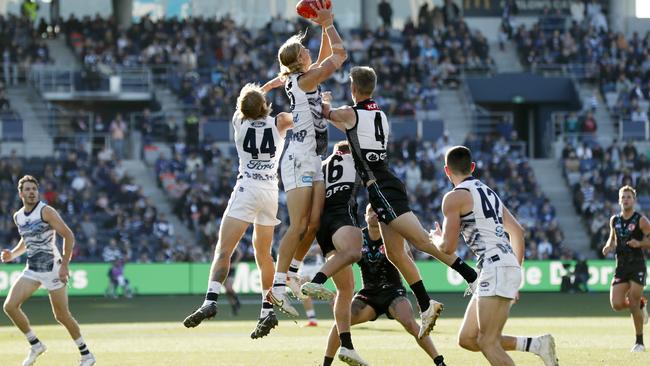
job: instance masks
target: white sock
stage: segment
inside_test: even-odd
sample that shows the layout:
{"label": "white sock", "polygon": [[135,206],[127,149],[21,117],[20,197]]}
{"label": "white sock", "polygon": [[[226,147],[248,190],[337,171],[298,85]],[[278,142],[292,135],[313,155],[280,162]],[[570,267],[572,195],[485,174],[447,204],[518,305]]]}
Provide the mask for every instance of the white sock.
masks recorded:
{"label": "white sock", "polygon": [[311,309],[306,311],[306,316],[307,314],[308,319],[313,320],[311,319],[315,320],[316,318],[316,313],[314,309]]}
{"label": "white sock", "polygon": [[90,353],[87,346],[84,341],[83,337],[79,337],[79,338],[74,340],[74,341],[78,348],[82,356],[88,355]]}
{"label": "white sock", "polygon": [[302,261],[296,259],[292,259],[289,269],[288,273],[287,273],[289,278],[293,278],[297,277],[297,273],[299,269],[302,264]]}
{"label": "white sock", "polygon": [[[34,345],[40,342],[33,331],[31,329],[26,333],[24,333],[25,336],[28,341],[32,345]],[[37,342],[34,342],[35,341]]]}
{"label": "white sock", "polygon": [[266,298],[266,294],[271,290],[267,289],[266,289],[262,291],[262,307],[260,313],[260,318],[265,318],[268,314],[273,312],[273,306]]}
{"label": "white sock", "polygon": [[[222,285],[220,282],[216,281],[209,281],[208,286],[207,293],[213,293],[218,295],[221,291]],[[206,293],[206,298],[203,303],[202,306],[203,306],[215,303],[216,305],[217,301],[215,300],[209,300],[207,299],[208,295]]]}
{"label": "white sock", "polygon": [[285,273],[276,272],[274,276],[274,278],[272,292],[278,294],[283,294],[286,292],[286,288],[287,274]]}
{"label": "white sock", "polygon": [[[532,343],[532,338],[530,337],[525,337],[519,336],[514,338],[516,338],[516,349],[517,351],[528,352],[532,352],[529,342]],[[528,350],[526,349],[528,346]]]}

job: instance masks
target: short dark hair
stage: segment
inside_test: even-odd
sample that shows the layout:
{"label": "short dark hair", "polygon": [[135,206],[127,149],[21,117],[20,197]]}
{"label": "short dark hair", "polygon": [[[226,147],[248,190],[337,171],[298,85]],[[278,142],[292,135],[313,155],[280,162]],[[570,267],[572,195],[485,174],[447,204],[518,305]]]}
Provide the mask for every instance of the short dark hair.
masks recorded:
{"label": "short dark hair", "polygon": [[24,184],[27,183],[32,183],[36,185],[38,190],[39,185],[38,180],[34,177],[30,175],[25,175],[19,180],[18,185],[18,190],[22,192]]}
{"label": "short dark hair", "polygon": [[374,92],[376,85],[377,81],[377,77],[375,71],[371,67],[363,66],[356,66],[350,69],[350,76],[352,83],[355,87],[357,91],[363,95],[367,96],[371,96]]}
{"label": "short dark hair", "polygon": [[472,155],[470,149],[464,146],[454,146],[449,149],[446,153],[445,158],[445,163],[447,166],[453,173],[458,174],[466,175],[471,173],[472,159]]}
{"label": "short dark hair", "polygon": [[350,148],[349,144],[347,140],[343,140],[338,142],[334,145],[333,149],[335,152],[339,151],[343,153],[350,153]]}

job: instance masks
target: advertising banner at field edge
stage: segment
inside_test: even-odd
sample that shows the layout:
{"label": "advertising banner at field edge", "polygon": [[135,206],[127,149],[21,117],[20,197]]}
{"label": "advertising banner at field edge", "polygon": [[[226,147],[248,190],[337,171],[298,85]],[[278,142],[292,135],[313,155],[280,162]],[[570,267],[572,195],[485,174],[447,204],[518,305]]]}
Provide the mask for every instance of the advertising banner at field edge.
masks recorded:
{"label": "advertising banner at field edge", "polygon": [[[136,294],[145,295],[201,294],[205,292],[210,263],[195,264],[183,263],[166,264],[162,263],[153,264],[126,264],[125,274]],[[73,263],[70,268],[71,275],[68,287],[70,295],[104,295],[109,287],[108,273],[111,264],[95,263]],[[563,276],[567,273],[563,265],[564,261],[530,261],[524,263],[522,292],[550,292],[559,291]],[[463,292],[466,286],[462,278],[454,271],[437,261],[418,261],[418,266],[428,292]],[[239,293],[261,293],[261,285],[257,268],[254,262],[245,262],[237,265],[231,275],[235,291]],[[608,291],[615,269],[615,262],[610,260],[593,260],[588,262],[590,276],[588,284],[590,291]],[[16,280],[25,266],[16,264],[0,265],[0,297],[6,296],[12,283]],[[361,286],[360,274],[357,266],[355,266],[355,281],[357,289]],[[39,289],[35,295],[46,295],[44,289]],[[333,288],[330,280],[327,285]]]}

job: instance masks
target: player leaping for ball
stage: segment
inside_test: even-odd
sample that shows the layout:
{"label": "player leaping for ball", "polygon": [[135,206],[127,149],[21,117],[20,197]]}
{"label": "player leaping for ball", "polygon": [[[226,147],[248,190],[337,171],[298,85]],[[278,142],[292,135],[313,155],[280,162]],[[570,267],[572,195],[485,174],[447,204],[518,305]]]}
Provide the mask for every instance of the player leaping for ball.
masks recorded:
{"label": "player leaping for ball", "polygon": [[[342,41],[333,23],[332,9],[324,6],[319,2],[314,2],[312,6],[316,16],[313,20],[323,28],[321,50],[318,61],[313,64],[309,51],[301,44],[302,36],[293,36],[282,45],[277,55],[282,69],[279,77],[270,82],[274,86],[279,86],[284,82],[285,90],[290,100],[294,123],[293,134],[281,162],[281,176],[285,191],[290,221],[288,229],[280,242],[272,291],[267,298],[284,312],[292,316],[297,316],[299,312],[291,305],[286,293],[287,273],[298,247],[303,245],[303,255],[311,244],[319,222],[324,199],[324,184],[321,169],[321,156],[325,154],[327,149],[327,124],[322,115],[321,94],[320,84],[329,78],[348,59]],[[326,282],[322,274],[316,274],[316,280]]]}
{"label": "player leaping for ball", "polygon": [[[47,289],[55,319],[65,327],[77,346],[81,355],[80,366],[90,366],[95,364],[95,358],[86,345],[77,322],[70,313],[66,286],[69,275],[69,265],[75,240],[74,235],[55,209],[40,201],[38,180],[27,174],[18,181],[18,192],[24,206],[14,214],[14,220],[21,238],[17,246],[10,250],[3,250],[1,256],[2,262],[9,262],[26,252],[27,256],[26,268],[18,279],[12,286],[3,307],[6,314],[24,334],[31,346],[30,352],[21,365],[26,366],[33,365],[38,357],[48,349],[36,336],[30,326],[29,320],[21,309],[21,305],[41,286]],[[57,234],[63,237],[63,254],[61,255],[56,245]]]}
{"label": "player leaping for ball", "polygon": [[626,185],[619,189],[619,204],[621,208],[620,213],[611,217],[610,222],[610,235],[603,250],[604,256],[614,250],[616,254],[616,268],[610,291],[610,302],[613,310],[618,311],[629,309],[632,317],[636,333],[635,343],[630,352],[645,352],[643,337],[643,325],[648,323],[648,317],[646,299],[642,297],[643,289],[645,285],[647,273],[646,261],[643,249],[650,248],[650,221],[643,215],[634,210],[636,202],[636,191],[631,187]]}
{"label": "player leaping for ball", "polygon": [[408,197],[404,185],[389,169],[387,151],[389,128],[387,117],[372,98],[377,82],[375,71],[369,67],[352,67],[350,74],[352,99],[356,104],[352,107],[331,108],[328,98],[324,99],[323,112],[325,117],[346,133],[357,171],[368,191],[370,203],[377,214],[381,223],[381,233],[385,243],[388,258],[399,270],[415,295],[421,312],[421,326],[419,336],[421,338],[429,334],[443,308],[442,304],[430,298],[425,288],[413,259],[409,256],[403,243],[405,238],[418,249],[430,254],[455,270],[469,283],[475,282],[477,275],[475,271],[454,254],[445,254],[432,244],[427,233],[409,207]]}
{"label": "player leaping for ball", "polygon": [[237,101],[237,108],[232,121],[235,143],[239,158],[239,176],[223,216],[219,231],[219,236],[209,276],[208,288],[204,302],[198,309],[184,319],[184,325],[189,328],[198,326],[204,319],[214,317],[217,313],[217,299],[229,272],[233,252],[250,224],[254,224],[253,241],[256,262],[260,271],[262,287],[262,307],[259,322],[251,337],[258,338],[267,335],[278,323],[271,304],[265,300],[272,284],[273,272],[273,259],[271,255],[271,248],[275,226],[281,222],[276,218],[278,206],[278,188],[277,165],[283,149],[286,131],[293,126],[291,114],[287,113],[279,113],[275,118],[268,116],[271,109],[265,98],[265,92],[271,88],[267,85],[261,88],[254,84],[248,84],[242,88]]}
{"label": "player leaping for ball", "polygon": [[449,148],[445,157],[445,173],[455,188],[444,196],[442,206],[444,220],[442,230],[437,222],[431,234],[432,241],[440,250],[450,255],[455,253],[460,233],[478,259],[477,266],[480,270],[477,288],[467,308],[459,335],[460,346],[471,351],[481,351],[490,364],[500,366],[515,365],[505,350],[514,350],[532,352],[542,358],[546,366],[558,366],[554,340],[550,334],[534,337],[515,337],[502,335],[503,328],[507,320],[512,302],[517,297],[522,278],[521,267],[524,257],[524,230],[508,210],[494,191],[472,176],[475,166],[469,149],[463,146]]}

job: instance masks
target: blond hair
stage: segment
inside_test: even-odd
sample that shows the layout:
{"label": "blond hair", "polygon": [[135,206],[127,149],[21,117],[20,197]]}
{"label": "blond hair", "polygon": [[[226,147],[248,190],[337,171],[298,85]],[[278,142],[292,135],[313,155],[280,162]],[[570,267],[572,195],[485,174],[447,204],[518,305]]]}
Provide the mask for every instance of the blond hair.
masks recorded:
{"label": "blond hair", "polygon": [[32,183],[36,185],[36,186],[38,190],[39,186],[38,180],[34,177],[30,175],[25,175],[19,180],[17,189],[22,192],[24,184],[27,183]]}
{"label": "blond hair", "polygon": [[633,196],[633,197],[636,201],[636,190],[632,187],[629,185],[625,185],[619,189],[619,197],[622,193],[626,192],[630,192]]}
{"label": "blond hair", "polygon": [[376,85],[377,81],[377,77],[375,71],[371,67],[363,66],[357,66],[350,69],[350,77],[352,84],[355,88],[357,92],[365,96],[371,96],[374,92]]}
{"label": "blond hair", "polygon": [[298,60],[303,47],[302,42],[306,35],[304,34],[298,33],[287,40],[280,48],[278,52],[278,60],[280,64],[280,76],[285,77],[294,73],[304,71],[308,67]]}
{"label": "blond hair", "polygon": [[267,102],[263,91],[259,84],[253,83],[248,83],[241,89],[239,97],[237,99],[237,114],[240,119],[258,120],[267,117],[271,111],[271,107]]}

